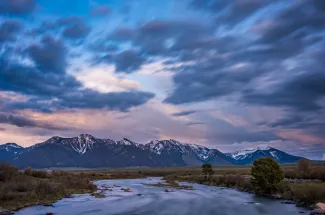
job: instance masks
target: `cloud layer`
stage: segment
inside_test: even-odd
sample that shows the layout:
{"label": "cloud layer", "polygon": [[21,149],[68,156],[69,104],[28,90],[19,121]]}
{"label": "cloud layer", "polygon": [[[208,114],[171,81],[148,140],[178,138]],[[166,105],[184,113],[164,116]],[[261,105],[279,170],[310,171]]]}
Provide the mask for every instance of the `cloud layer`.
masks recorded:
{"label": "cloud layer", "polygon": [[[152,138],[173,138],[207,145],[227,151],[262,145],[272,145],[284,150],[297,149],[296,154],[321,159],[325,151],[325,137],[322,131],[325,124],[325,74],[323,70],[325,53],[325,5],[323,0],[272,1],[234,0],[138,1],[125,1],[81,0],[76,6],[67,1],[2,0],[0,4],[0,115],[1,132],[0,140],[11,142],[12,133],[21,132],[29,140],[40,134],[45,138],[54,134],[67,136],[85,132],[105,136],[126,136],[143,142]],[[96,115],[96,121],[84,123],[92,120],[84,114]]]}

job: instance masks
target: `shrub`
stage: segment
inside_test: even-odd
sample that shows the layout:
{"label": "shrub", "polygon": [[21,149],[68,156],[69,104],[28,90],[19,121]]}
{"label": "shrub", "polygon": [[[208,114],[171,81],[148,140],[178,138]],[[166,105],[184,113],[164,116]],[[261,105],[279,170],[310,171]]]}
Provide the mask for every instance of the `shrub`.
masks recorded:
{"label": "shrub", "polygon": [[0,208],[5,208],[11,210],[15,210],[23,206],[30,204],[41,204],[51,202],[62,197],[66,194],[90,192],[94,191],[96,187],[87,177],[86,175],[75,174],[70,172],[58,171],[49,172],[40,170],[34,170],[30,168],[26,168],[23,172],[19,172],[16,168],[6,164],[0,164]]}
{"label": "shrub", "polygon": [[311,169],[312,166],[310,161],[307,159],[303,158],[299,160],[297,165],[297,169],[299,173],[309,173]]}
{"label": "shrub", "polygon": [[295,179],[316,179],[320,180],[325,181],[325,167],[313,167],[308,170],[306,171],[308,172],[300,171],[298,171],[303,169],[298,167],[297,167],[296,169],[292,169],[288,170],[285,171],[285,176],[286,178]]}
{"label": "shrub", "polygon": [[207,163],[205,164],[203,164],[202,167],[202,171],[203,173],[206,177],[207,178],[209,174],[210,177],[213,173],[212,165]]}
{"label": "shrub", "polygon": [[54,195],[54,196],[58,195],[63,192],[63,189],[61,185],[57,183],[49,182],[44,180],[40,180],[36,187],[34,191],[36,195],[45,197],[47,196]]}
{"label": "shrub", "polygon": [[52,175],[48,172],[43,170],[35,170],[28,168],[24,170],[24,174],[37,178],[41,178],[45,179],[46,178],[50,178],[51,176]]}
{"label": "shrub", "polygon": [[298,204],[305,206],[309,206],[312,204],[325,200],[325,185],[322,183],[316,183],[312,184],[305,184],[293,185],[291,188],[291,194],[293,199],[297,201]]}
{"label": "shrub", "polygon": [[18,173],[18,169],[8,164],[0,164],[0,182],[5,182],[11,179],[17,175]]}
{"label": "shrub", "polygon": [[277,162],[270,158],[261,158],[259,159],[254,161],[254,163],[251,171],[252,177],[251,182],[253,186],[254,191],[258,194],[263,194],[269,195],[278,192],[278,187],[283,183],[284,175],[284,174],[281,168]]}

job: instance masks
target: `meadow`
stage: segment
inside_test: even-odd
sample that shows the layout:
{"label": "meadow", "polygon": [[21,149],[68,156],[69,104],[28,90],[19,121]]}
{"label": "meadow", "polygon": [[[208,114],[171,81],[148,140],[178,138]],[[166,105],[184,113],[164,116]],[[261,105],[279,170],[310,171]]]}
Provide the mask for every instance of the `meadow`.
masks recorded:
{"label": "meadow", "polygon": [[[19,170],[12,166],[5,164],[0,164],[0,208],[12,210],[17,210],[21,208],[36,204],[47,205],[52,203],[62,198],[70,197],[71,194],[88,193],[94,193],[98,188],[91,182],[95,180],[128,179],[149,177],[165,177],[168,186],[179,186],[178,182],[188,182],[204,184],[212,186],[221,186],[235,188],[247,192],[253,192],[252,185],[250,181],[251,166],[213,166],[213,174],[208,177],[202,173],[202,167],[177,167],[155,168],[141,168],[105,169],[79,169],[59,170],[55,169],[51,170],[39,170],[28,168],[24,170]],[[279,193],[275,197],[293,201],[299,205],[312,208],[315,203],[325,201],[325,164],[314,164],[308,168],[308,172],[304,172],[298,171],[297,165],[282,165],[281,167],[285,174],[285,180],[283,186],[279,187]]]}

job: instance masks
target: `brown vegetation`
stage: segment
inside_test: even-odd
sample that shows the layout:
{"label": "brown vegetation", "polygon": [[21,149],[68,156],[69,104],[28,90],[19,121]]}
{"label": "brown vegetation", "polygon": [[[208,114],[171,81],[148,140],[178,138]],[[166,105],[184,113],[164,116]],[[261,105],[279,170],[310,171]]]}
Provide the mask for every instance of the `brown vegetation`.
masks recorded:
{"label": "brown vegetation", "polygon": [[148,186],[165,187],[170,188],[182,189],[191,190],[193,189],[193,186],[183,185],[181,185],[173,179],[169,178],[165,178],[165,182],[164,183],[160,182],[155,184],[145,184]]}
{"label": "brown vegetation", "polygon": [[[187,187],[179,184],[177,181],[190,182],[214,186],[232,187],[247,192],[253,192],[253,186],[250,181],[251,177],[251,166],[216,166],[212,167],[213,173],[207,179],[205,173],[202,172],[202,167],[183,167],[161,168],[144,168],[114,169],[88,170],[71,170],[67,171],[57,170],[47,171],[28,168],[22,171],[20,171],[14,167],[4,164],[0,164],[0,207],[13,210],[35,204],[44,204],[51,203],[65,196],[77,193],[83,193],[87,192],[92,193],[96,190],[96,186],[90,182],[94,180],[115,179],[125,179],[142,178],[150,176],[158,176],[166,178],[166,183],[159,183],[151,186],[157,186],[184,189],[192,189],[192,187]],[[284,183],[277,187],[278,192],[277,195],[289,200],[295,200],[299,205],[310,206],[320,201],[325,201],[325,184],[320,182],[325,180],[325,166],[312,164],[302,160],[298,165],[282,165],[281,167],[284,172],[285,178]]]}
{"label": "brown vegetation", "polygon": [[90,180],[84,177],[81,177],[77,174],[60,171],[54,171],[50,172],[30,169],[30,168],[20,171],[14,167],[6,164],[0,164],[0,207],[12,210],[16,210],[34,204],[45,204],[53,202],[67,195],[78,193],[92,192],[92,191],[96,190],[96,186],[92,184]]}

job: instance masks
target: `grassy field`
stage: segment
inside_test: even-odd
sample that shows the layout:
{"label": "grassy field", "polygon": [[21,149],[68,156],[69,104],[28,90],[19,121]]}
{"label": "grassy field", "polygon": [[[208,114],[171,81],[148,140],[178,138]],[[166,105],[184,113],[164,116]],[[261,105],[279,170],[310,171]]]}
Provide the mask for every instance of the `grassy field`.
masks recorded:
{"label": "grassy field", "polygon": [[[249,192],[253,191],[250,181],[251,166],[214,166],[213,169],[214,174],[207,178],[203,175],[201,167],[180,167],[158,168],[134,168],[112,169],[88,169],[50,170],[52,171],[27,169],[20,171],[10,165],[0,164],[0,208],[5,208],[11,210],[16,210],[30,205],[41,204],[49,204],[72,194],[85,193],[94,193],[98,188],[91,182],[95,180],[112,179],[127,179],[149,177],[149,176],[164,177],[167,183],[157,184],[153,186],[174,187],[181,189],[187,189],[178,185],[177,181],[184,181],[209,185],[212,186],[222,186],[236,188],[243,191]],[[297,165],[282,165],[281,167],[284,171],[287,178],[284,186],[279,189],[282,198],[295,201],[300,205],[308,207],[320,201],[325,201],[325,164],[314,164],[307,174],[297,173]],[[93,194],[97,198],[101,196]]]}
{"label": "grassy field", "polygon": [[[130,168],[108,169],[74,169],[70,168],[69,171],[79,173],[91,174],[102,175],[106,177],[110,176],[113,178],[119,177],[123,178],[128,176],[133,177],[138,177],[157,176],[164,177],[164,176],[176,174],[181,175],[195,175],[202,174],[202,170],[201,166],[196,166],[194,167],[166,167],[162,168],[160,167],[154,168],[136,167]],[[233,166],[213,166],[213,170],[215,175],[239,174],[242,175],[250,175],[251,167],[253,167],[249,165],[241,166],[237,166],[231,165]],[[296,170],[297,166],[294,164],[289,164],[285,165],[281,165],[281,168],[286,172],[291,172]],[[316,164],[318,165],[313,165],[313,169],[321,168],[325,168],[325,164]]]}

